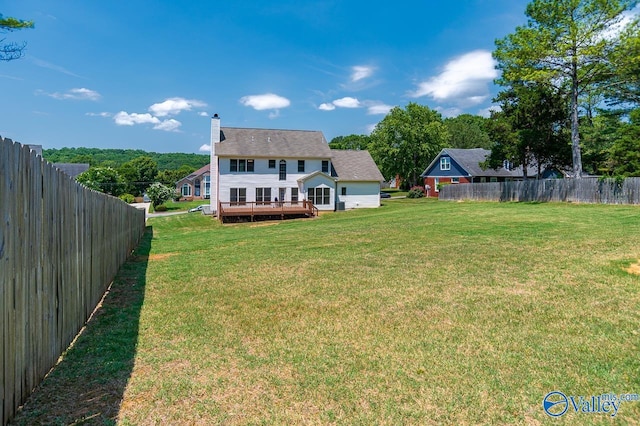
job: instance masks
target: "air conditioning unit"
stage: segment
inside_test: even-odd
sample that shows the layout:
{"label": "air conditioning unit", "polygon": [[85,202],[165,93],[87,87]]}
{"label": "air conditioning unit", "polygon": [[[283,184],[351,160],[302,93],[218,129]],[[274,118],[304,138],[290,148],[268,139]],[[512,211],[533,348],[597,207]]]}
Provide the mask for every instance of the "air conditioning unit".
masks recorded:
{"label": "air conditioning unit", "polygon": [[344,211],[345,209],[345,202],[341,201],[337,202],[336,203],[336,210],[339,211]]}

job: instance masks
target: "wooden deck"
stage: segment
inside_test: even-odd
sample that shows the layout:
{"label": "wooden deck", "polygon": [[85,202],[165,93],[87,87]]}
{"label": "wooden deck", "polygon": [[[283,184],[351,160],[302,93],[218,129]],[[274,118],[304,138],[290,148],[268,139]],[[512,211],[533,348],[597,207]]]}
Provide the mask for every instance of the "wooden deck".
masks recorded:
{"label": "wooden deck", "polygon": [[307,217],[314,217],[318,215],[318,210],[311,202],[304,200],[295,203],[289,202],[245,202],[241,203],[235,202],[219,202],[218,209],[218,217],[221,222],[238,222],[246,220],[252,221],[259,220],[283,220],[288,218]]}

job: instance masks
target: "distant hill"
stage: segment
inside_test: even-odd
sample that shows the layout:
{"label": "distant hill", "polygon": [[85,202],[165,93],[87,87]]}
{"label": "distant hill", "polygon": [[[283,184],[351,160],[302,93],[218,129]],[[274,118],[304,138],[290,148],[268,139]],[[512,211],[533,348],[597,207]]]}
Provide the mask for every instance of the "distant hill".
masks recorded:
{"label": "distant hill", "polygon": [[62,148],[60,149],[43,149],[43,158],[52,163],[88,163],[92,166],[109,166],[117,168],[125,163],[141,156],[146,156],[151,158],[157,163],[159,171],[166,170],[175,170],[186,165],[194,169],[198,169],[209,163],[211,157],[206,154],[166,153],[147,152],[142,150],[126,149],[73,148]]}

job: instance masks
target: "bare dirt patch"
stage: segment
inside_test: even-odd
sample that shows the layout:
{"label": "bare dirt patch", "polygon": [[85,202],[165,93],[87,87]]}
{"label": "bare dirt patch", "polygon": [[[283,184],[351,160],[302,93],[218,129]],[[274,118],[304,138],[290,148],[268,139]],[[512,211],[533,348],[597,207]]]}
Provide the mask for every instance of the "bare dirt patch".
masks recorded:
{"label": "bare dirt patch", "polygon": [[134,262],[146,262],[150,260],[164,260],[173,256],[177,254],[178,253],[159,253],[157,254],[146,255],[134,256],[131,260]]}
{"label": "bare dirt patch", "polygon": [[630,265],[629,268],[626,269],[627,272],[631,274],[640,275],[640,259],[639,261],[635,263]]}

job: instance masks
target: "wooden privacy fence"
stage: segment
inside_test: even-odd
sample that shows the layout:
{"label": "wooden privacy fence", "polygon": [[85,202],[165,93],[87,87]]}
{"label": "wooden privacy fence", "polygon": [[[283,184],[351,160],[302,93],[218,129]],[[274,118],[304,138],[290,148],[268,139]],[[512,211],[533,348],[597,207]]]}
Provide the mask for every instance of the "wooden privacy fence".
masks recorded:
{"label": "wooden privacy fence", "polygon": [[640,204],[640,178],[628,178],[623,181],[612,179],[582,178],[584,179],[558,179],[513,181],[493,183],[453,184],[442,187],[439,194],[439,199],[446,200],[510,201],[543,202],[555,201],[560,202],[569,202],[615,204]]}
{"label": "wooden privacy fence", "polygon": [[0,417],[5,425],[37,384],[41,381],[75,337],[99,302],[116,273],[141,238],[145,227],[145,213],[113,197],[87,189],[42,159],[27,147],[0,137],[0,328],[2,332],[0,344]]}

